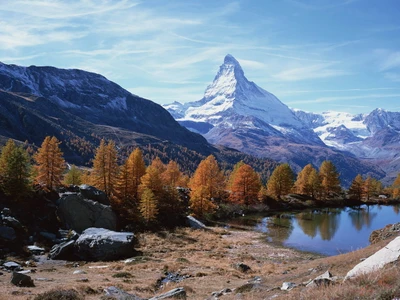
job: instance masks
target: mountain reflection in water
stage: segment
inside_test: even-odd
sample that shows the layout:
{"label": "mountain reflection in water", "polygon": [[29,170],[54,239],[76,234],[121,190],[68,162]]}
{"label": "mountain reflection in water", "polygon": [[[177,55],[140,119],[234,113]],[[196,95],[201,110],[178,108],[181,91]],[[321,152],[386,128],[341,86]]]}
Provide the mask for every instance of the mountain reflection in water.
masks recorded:
{"label": "mountain reflection in water", "polygon": [[389,224],[400,222],[400,205],[388,206],[375,205],[373,206],[364,206],[357,208],[332,208],[308,210],[297,212],[288,212],[276,214],[272,216],[262,218],[259,223],[255,226],[255,231],[260,231],[265,233],[267,241],[275,243],[305,251],[315,252],[326,255],[334,255],[342,253],[350,252],[369,245],[369,237],[372,231],[383,227]]}

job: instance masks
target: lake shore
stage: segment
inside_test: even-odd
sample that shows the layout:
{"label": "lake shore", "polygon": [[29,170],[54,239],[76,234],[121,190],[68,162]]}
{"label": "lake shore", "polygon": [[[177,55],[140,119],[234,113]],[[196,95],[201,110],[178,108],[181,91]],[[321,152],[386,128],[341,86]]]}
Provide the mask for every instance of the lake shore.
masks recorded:
{"label": "lake shore", "polygon": [[[10,282],[10,274],[4,271],[0,278],[0,299],[34,299],[37,294],[56,289],[73,289],[86,299],[98,299],[104,294],[103,290],[108,287],[115,286],[127,292],[144,298],[148,298],[182,285],[187,292],[188,299],[211,299],[212,292],[233,290],[219,299],[266,299],[273,297],[277,299],[286,299],[299,293],[301,289],[295,289],[289,292],[279,290],[283,282],[293,282],[299,285],[329,270],[335,276],[343,277],[355,265],[387,244],[391,240],[380,241],[363,249],[342,255],[328,257],[302,252],[265,243],[262,233],[235,229],[212,228],[206,231],[181,228],[174,231],[164,231],[156,233],[143,233],[138,236],[139,245],[136,249],[141,254],[129,262],[102,262],[90,263],[43,260],[32,267],[23,267],[36,272],[28,274],[34,279],[35,287],[29,288],[14,287]],[[165,280],[172,273],[177,282]],[[251,268],[245,272],[240,263]],[[8,259],[22,263],[17,257]]]}

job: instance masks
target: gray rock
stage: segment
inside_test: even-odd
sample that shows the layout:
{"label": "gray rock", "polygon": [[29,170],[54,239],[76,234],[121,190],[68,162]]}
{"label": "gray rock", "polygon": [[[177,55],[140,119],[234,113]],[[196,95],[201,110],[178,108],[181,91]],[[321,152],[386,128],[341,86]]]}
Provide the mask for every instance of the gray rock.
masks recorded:
{"label": "gray rock", "polygon": [[194,229],[202,229],[207,230],[208,228],[201,222],[192,216],[187,216],[187,219],[190,227]]}
{"label": "gray rock", "polygon": [[7,269],[8,270],[17,271],[15,270],[20,270],[22,269],[20,264],[19,264],[15,262],[9,261],[11,262],[7,262],[3,264],[3,267]]}
{"label": "gray rock", "polygon": [[85,199],[78,195],[72,194],[61,198],[59,201],[59,206],[57,212],[60,219],[66,228],[72,229],[79,233],[90,227],[107,228],[105,229],[116,230],[117,217],[110,207],[94,201]]}
{"label": "gray rock", "polygon": [[356,277],[359,275],[369,273],[380,269],[384,267],[385,265],[395,261],[399,259],[400,253],[400,237],[397,237],[386,246],[375,253],[357,265],[351,270],[347,274],[345,277],[345,280],[351,278]]}
{"label": "gray rock", "polygon": [[282,285],[281,290],[288,290],[286,291],[293,289],[295,286],[296,288],[296,284],[292,282],[284,282]]}
{"label": "gray rock", "polygon": [[31,277],[27,275],[15,272],[12,273],[11,283],[17,286],[22,287],[33,287],[35,286]]}
{"label": "gray rock", "polygon": [[14,217],[8,216],[3,216],[2,219],[4,225],[14,228],[15,230],[19,230],[23,229],[23,225],[16,219]]}
{"label": "gray rock", "polygon": [[70,240],[59,244],[54,245],[49,252],[48,257],[49,259],[58,260],[73,260],[76,258],[74,252],[74,246],[75,242],[74,240]]}
{"label": "gray rock", "polygon": [[151,298],[148,300],[152,300],[169,299],[173,298],[176,299],[187,299],[187,297],[185,289],[183,287],[179,287],[174,289],[160,295]]}
{"label": "gray rock", "polygon": [[90,261],[105,261],[122,259],[134,256],[134,242],[135,244],[134,234],[130,232],[117,232],[101,228],[87,228],[81,235],[75,243],[75,254],[83,260]]}
{"label": "gray rock", "polygon": [[128,292],[123,291],[123,290],[113,286],[106,288],[104,290],[106,296],[110,298],[112,298],[120,300],[143,300],[143,299],[135,295],[127,293]]}
{"label": "gray rock", "polygon": [[237,263],[234,267],[241,272],[245,273],[251,270],[251,268],[247,265],[243,263]]}
{"label": "gray rock", "polygon": [[306,287],[313,287],[326,286],[330,285],[334,283],[332,275],[329,271],[326,271],[326,272],[319,276],[314,279],[308,283],[307,282]]}
{"label": "gray rock", "polygon": [[14,241],[17,238],[15,230],[13,228],[6,226],[0,226],[0,240],[10,241]]}
{"label": "gray rock", "polygon": [[2,215],[5,216],[10,216],[11,214],[11,210],[9,208],[5,207],[1,212]]}
{"label": "gray rock", "polygon": [[88,273],[82,270],[76,270],[72,273],[75,275],[83,274],[87,274]]}
{"label": "gray rock", "polygon": [[28,248],[28,250],[33,254],[41,254],[46,250],[43,248],[39,247],[35,245],[30,245],[26,247]]}
{"label": "gray rock", "polygon": [[41,231],[39,234],[47,240],[53,242],[55,242],[57,240],[57,236],[55,234],[47,232]]}
{"label": "gray rock", "polygon": [[95,188],[95,187],[84,184],[80,186],[79,185],[79,189],[80,193],[84,199],[87,199],[99,202],[100,203],[106,205],[110,205],[109,199],[108,198],[106,194],[102,191]]}

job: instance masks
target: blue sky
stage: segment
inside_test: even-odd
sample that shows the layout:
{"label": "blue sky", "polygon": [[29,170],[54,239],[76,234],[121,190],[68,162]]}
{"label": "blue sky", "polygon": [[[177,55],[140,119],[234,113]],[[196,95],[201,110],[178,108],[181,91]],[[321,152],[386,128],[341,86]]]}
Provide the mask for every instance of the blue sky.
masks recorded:
{"label": "blue sky", "polygon": [[31,65],[50,65],[62,68],[78,68],[102,74],[133,93],[161,104],[169,103],[176,100],[181,102],[194,101],[202,98],[206,86],[211,83],[226,54],[230,53],[240,62],[247,78],[275,95],[288,106],[314,112],[333,110],[354,113],[367,113],[378,107],[393,111],[400,111],[400,0],[294,0],[190,1],[186,0],[106,1],[0,0],[0,61],[26,66]]}

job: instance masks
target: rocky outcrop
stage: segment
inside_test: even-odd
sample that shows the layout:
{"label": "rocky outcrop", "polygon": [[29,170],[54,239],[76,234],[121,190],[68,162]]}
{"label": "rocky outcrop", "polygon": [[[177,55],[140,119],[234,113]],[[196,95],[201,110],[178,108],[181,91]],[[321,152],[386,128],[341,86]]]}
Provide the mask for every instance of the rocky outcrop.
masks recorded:
{"label": "rocky outcrop", "polygon": [[400,223],[395,223],[397,224],[390,224],[381,229],[375,230],[372,232],[369,238],[369,243],[374,244],[382,240],[384,240],[394,236],[399,235],[400,229]]}
{"label": "rocky outcrop", "polygon": [[116,230],[117,219],[116,214],[112,211],[111,207],[95,201],[84,199],[80,194],[67,194],[58,200],[58,208],[57,213],[60,219],[66,228],[75,230],[79,233],[90,227],[95,227],[104,228],[112,230]]}
{"label": "rocky outcrop", "polygon": [[90,261],[105,261],[122,259],[134,256],[135,253],[134,248],[135,238],[133,233],[129,232],[117,232],[101,228],[87,228],[81,235],[75,243],[75,255],[83,260]]}
{"label": "rocky outcrop", "polygon": [[345,277],[345,280],[351,278],[356,277],[359,275],[369,273],[378,270],[382,268],[386,265],[397,260],[400,256],[400,237],[397,237],[386,246],[354,267],[353,269],[349,271]]}
{"label": "rocky outcrop", "polygon": [[194,229],[202,229],[206,230],[207,228],[204,223],[203,223],[192,216],[187,216],[187,221],[190,227]]}
{"label": "rocky outcrop", "polygon": [[106,205],[111,205],[107,196],[103,191],[99,190],[95,187],[84,184],[79,186],[79,192],[84,199],[87,199],[99,202],[100,203]]}

